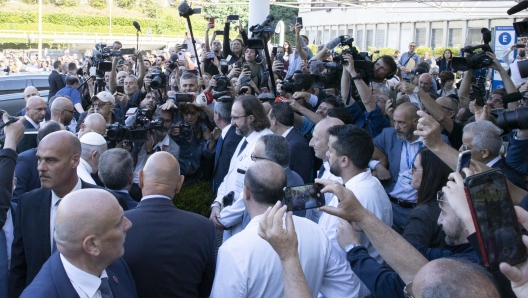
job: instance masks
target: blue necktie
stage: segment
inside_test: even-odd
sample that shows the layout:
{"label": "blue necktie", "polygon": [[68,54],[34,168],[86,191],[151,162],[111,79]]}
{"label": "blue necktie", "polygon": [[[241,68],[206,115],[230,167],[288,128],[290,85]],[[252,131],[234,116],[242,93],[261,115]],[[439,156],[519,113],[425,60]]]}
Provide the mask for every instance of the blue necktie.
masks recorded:
{"label": "blue necktie", "polygon": [[244,140],[244,141],[237,155],[237,157],[243,152],[246,147],[248,143],[247,140]]}
{"label": "blue necktie", "polygon": [[216,169],[218,163],[219,155],[221,151],[223,143],[223,141],[224,141],[222,136],[221,135],[217,142],[215,149],[215,159],[214,168]]}
{"label": "blue necktie", "polygon": [[109,283],[107,277],[103,278],[101,278],[101,283],[99,289],[102,298],[113,298],[113,297]]}
{"label": "blue necktie", "polygon": [[321,167],[319,171],[318,176],[317,178],[320,179],[321,179],[321,178],[323,175],[325,171],[325,169],[324,165],[325,164],[321,165]]}

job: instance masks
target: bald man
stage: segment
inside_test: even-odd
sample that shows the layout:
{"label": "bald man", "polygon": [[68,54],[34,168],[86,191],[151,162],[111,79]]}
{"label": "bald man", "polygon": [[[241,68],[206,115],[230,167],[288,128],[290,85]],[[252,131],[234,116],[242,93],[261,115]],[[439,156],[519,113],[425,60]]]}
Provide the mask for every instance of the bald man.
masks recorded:
{"label": "bald man", "polygon": [[62,97],[57,97],[53,102],[51,106],[51,120],[61,123],[65,126],[69,126],[73,118],[74,112],[73,104],[68,98]]}
{"label": "bald man", "polygon": [[71,193],[63,198],[56,212],[54,237],[58,252],[54,253],[44,264],[39,273],[30,285],[22,293],[21,297],[137,297],[133,280],[127,265],[121,258],[124,252],[123,247],[127,231],[132,227],[131,222],[123,215],[123,211],[113,196],[104,190],[92,189],[85,189]]}
{"label": "bald man", "polygon": [[175,208],[172,199],[179,191],[184,179],[180,172],[178,160],[168,152],[157,152],[150,156],[143,169],[139,171],[139,185],[142,189],[143,197],[136,208],[125,212],[125,216],[137,227],[129,231],[125,245],[125,253],[124,258],[129,266],[136,284],[139,297],[209,297],[215,273],[215,256],[216,240],[214,223],[199,215]]}
{"label": "bald man", "polygon": [[17,147],[17,152],[20,153],[29,149],[37,147],[37,143],[36,134],[27,134],[27,132],[39,130],[41,124],[45,121],[47,106],[45,101],[41,97],[37,96],[33,96],[28,99],[26,105],[26,113],[24,117],[26,118],[24,125],[26,133],[24,137]]}
{"label": "bald man", "polygon": [[[26,106],[29,99],[29,98],[37,96],[38,98],[40,95],[37,89],[33,86],[29,86],[27,87],[26,87],[23,93],[24,95],[24,100],[26,103]],[[26,114],[26,108],[24,108],[18,112],[17,111],[16,116],[25,116]],[[51,116],[50,109],[48,108],[47,107],[46,112],[45,121],[49,121]]]}
{"label": "bald man", "polygon": [[432,76],[428,73],[424,73],[420,75],[418,83],[421,90],[422,90],[428,94],[434,99],[436,99],[440,96],[431,88],[433,85],[433,80]]}
{"label": "bald man", "polygon": [[106,133],[106,122],[104,118],[101,114],[97,113],[92,113],[86,117],[83,123],[78,122],[78,137],[81,138],[85,133],[90,132],[95,132],[99,134],[104,136]]}
{"label": "bald man", "polygon": [[[408,216],[412,210],[416,206],[417,194],[417,190],[411,187],[412,176],[409,173],[416,157],[418,150],[423,147],[422,137],[414,136],[414,132],[418,127],[418,116],[417,114],[418,108],[413,104],[409,102],[403,103],[396,108],[393,115],[395,126],[383,129],[382,133],[373,139],[375,148],[372,160],[369,164],[369,167],[374,170],[378,178],[382,183],[392,203],[393,213],[393,228],[401,234]],[[442,135],[444,142],[450,144],[446,136]]]}
{"label": "bald man", "polygon": [[[65,131],[57,131],[49,134],[40,141],[36,155],[39,162],[38,169],[41,187],[19,196],[17,211],[14,217],[14,238],[12,248],[11,270],[9,280],[9,289],[10,297],[18,297],[26,286],[30,284],[44,263],[52,255],[54,243],[52,235],[58,202],[69,193],[83,188],[100,188],[82,181],[77,174],[77,169],[82,151],[79,139],[72,133]],[[125,201],[119,203],[127,210]]]}

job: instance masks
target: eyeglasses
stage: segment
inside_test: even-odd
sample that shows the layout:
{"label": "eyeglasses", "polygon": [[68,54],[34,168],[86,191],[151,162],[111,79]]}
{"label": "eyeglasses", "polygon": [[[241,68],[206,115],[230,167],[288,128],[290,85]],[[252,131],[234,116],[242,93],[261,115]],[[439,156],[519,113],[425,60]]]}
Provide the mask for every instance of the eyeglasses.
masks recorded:
{"label": "eyeglasses", "polygon": [[414,298],[412,291],[412,281],[411,283],[407,284],[404,288],[403,290],[404,294],[404,297],[407,298]]}
{"label": "eyeglasses", "polygon": [[455,111],[452,109],[444,106],[440,106],[443,108],[449,111]]}
{"label": "eyeglasses", "polygon": [[447,202],[448,204],[448,200],[444,199],[444,192],[441,190],[437,192],[437,201],[441,207],[442,205],[443,202]]}
{"label": "eyeglasses", "polygon": [[257,157],[253,152],[251,155],[251,159],[252,161],[263,160],[268,160],[267,158],[261,157]]}
{"label": "eyeglasses", "polygon": [[214,42],[211,44],[215,45],[219,45],[222,43],[218,42]]}
{"label": "eyeglasses", "polygon": [[111,103],[96,103],[92,104],[93,109],[94,108],[101,107],[105,105],[109,105]]}
{"label": "eyeglasses", "polygon": [[231,115],[231,118],[233,121],[237,121],[238,119],[250,116],[251,115],[236,116]]}
{"label": "eyeglasses", "polygon": [[424,170],[422,169],[417,169],[414,164],[412,164],[411,171],[411,172],[414,176],[415,172]]}
{"label": "eyeglasses", "polygon": [[74,110],[63,110],[65,109],[61,110],[62,111],[64,111],[74,114]]}

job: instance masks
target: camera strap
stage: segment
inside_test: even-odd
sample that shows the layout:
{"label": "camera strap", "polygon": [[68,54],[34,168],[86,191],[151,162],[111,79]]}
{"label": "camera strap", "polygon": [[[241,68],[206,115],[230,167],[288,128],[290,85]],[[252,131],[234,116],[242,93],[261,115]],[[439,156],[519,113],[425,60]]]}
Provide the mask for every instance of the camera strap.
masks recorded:
{"label": "camera strap", "polygon": [[408,63],[412,58],[413,57],[415,57],[413,56],[417,54],[415,53],[412,54],[414,55],[411,55],[403,65],[404,66],[406,66]]}

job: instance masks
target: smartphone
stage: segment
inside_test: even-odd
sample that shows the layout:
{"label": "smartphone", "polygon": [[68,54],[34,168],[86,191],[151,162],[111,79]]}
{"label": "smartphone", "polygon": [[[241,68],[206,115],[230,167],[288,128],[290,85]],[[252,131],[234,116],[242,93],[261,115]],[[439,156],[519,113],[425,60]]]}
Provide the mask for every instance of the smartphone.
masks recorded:
{"label": "smartphone", "polygon": [[460,153],[459,152],[456,170],[456,172],[463,174],[462,169],[465,168],[469,168],[471,157],[471,150],[467,150]]}
{"label": "smartphone", "polygon": [[297,17],[296,19],[296,23],[299,23],[301,26],[302,29],[303,25],[302,27],[303,24],[302,17]]}
{"label": "smartphone", "polygon": [[180,61],[184,61],[185,59],[184,55],[184,51],[182,50],[181,49],[178,53],[178,60]]}
{"label": "smartphone", "polygon": [[209,52],[208,58],[210,59],[214,59],[215,54],[213,53],[215,52]]}
{"label": "smartphone", "polygon": [[116,86],[116,91],[120,93],[124,93],[124,86]]}
{"label": "smartphone", "polygon": [[215,35],[219,36],[223,36],[224,35],[224,31],[222,30],[216,30],[214,31]]}
{"label": "smartphone", "polygon": [[250,69],[248,64],[244,64],[243,67],[244,71],[249,71]]}
{"label": "smartphone", "polygon": [[120,49],[121,55],[131,55],[135,54],[135,48],[122,48]]}
{"label": "smartphone", "polygon": [[180,102],[178,103],[185,102],[193,102],[194,100],[194,98],[192,94],[180,93],[176,93],[175,96],[175,102]]}
{"label": "smartphone", "polygon": [[292,16],[290,19],[290,24],[295,26],[296,22],[297,21],[295,16]]}
{"label": "smartphone", "polygon": [[393,86],[391,87],[390,88],[389,93],[389,97],[392,101],[393,103],[396,102],[397,94],[397,92]]}
{"label": "smartphone", "polygon": [[233,21],[239,20],[239,16],[237,15],[229,15],[228,18],[228,20]]}
{"label": "smartphone", "polygon": [[277,48],[275,45],[272,49],[272,52],[273,56],[277,56]]}
{"label": "smartphone", "polygon": [[183,50],[187,50],[188,48],[188,44],[182,44],[181,47]]}
{"label": "smartphone", "polygon": [[215,18],[210,18],[209,21],[209,23],[213,25],[214,27],[215,23]]}
{"label": "smartphone", "polygon": [[235,67],[238,68],[242,68],[242,62],[237,61],[236,63],[235,61]]}
{"label": "smartphone", "polygon": [[527,46],[524,44],[518,44],[517,43],[516,48],[524,48]]}
{"label": "smartphone", "polygon": [[284,59],[282,55],[278,55],[276,56],[277,60],[278,60],[282,63],[284,63]]}
{"label": "smartphone", "polygon": [[325,199],[324,195],[320,192],[324,185],[313,183],[309,184],[298,186],[287,187],[283,190],[285,190],[284,205],[288,206],[287,207],[287,211],[296,211],[316,208],[321,207],[325,205]]}
{"label": "smartphone", "polygon": [[465,178],[466,193],[476,230],[477,237],[484,261],[485,265],[490,267],[492,271],[499,270],[499,263],[505,262],[513,266],[526,260],[526,249],[522,241],[522,235],[503,173],[500,169],[494,169],[489,171]]}

